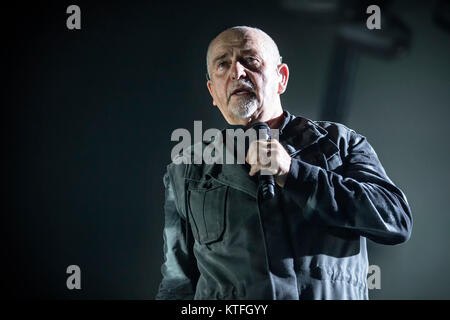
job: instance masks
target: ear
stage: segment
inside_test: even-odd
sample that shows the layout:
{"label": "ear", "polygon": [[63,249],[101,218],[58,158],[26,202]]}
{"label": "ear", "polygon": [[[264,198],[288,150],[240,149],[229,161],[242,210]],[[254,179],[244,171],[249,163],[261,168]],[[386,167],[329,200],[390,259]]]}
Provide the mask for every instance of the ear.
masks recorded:
{"label": "ear", "polygon": [[284,93],[287,87],[288,80],[289,76],[289,70],[287,64],[283,63],[277,66],[278,73],[280,74],[280,77],[278,85],[278,89],[277,93],[280,95]]}
{"label": "ear", "polygon": [[210,94],[213,99],[212,103],[213,103],[214,106],[217,106],[216,102],[215,102],[213,93],[212,84],[211,80],[208,80],[206,84],[207,84],[207,87]]}

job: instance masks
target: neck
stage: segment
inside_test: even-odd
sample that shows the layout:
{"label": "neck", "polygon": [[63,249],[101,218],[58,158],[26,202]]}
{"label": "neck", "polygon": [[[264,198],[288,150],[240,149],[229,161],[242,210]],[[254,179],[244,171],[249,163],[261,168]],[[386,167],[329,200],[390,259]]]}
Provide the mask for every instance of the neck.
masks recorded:
{"label": "neck", "polygon": [[283,124],[285,119],[285,115],[283,111],[280,115],[267,121],[266,122],[270,129],[279,129]]}

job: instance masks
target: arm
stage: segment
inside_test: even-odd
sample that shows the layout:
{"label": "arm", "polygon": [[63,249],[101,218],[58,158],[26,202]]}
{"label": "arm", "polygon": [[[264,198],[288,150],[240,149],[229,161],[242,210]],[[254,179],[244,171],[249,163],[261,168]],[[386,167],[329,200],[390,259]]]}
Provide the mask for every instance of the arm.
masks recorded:
{"label": "arm", "polygon": [[291,166],[286,180],[285,189],[302,209],[306,219],[314,219],[331,226],[349,229],[378,243],[387,244],[397,244],[407,241],[410,237],[412,226],[412,216],[407,200],[403,193],[390,181],[375,152],[366,139],[352,131],[348,131],[348,154],[343,160],[343,170],[341,175],[307,163],[299,159],[292,159]]}
{"label": "arm", "polygon": [[169,300],[193,299],[195,294],[195,289],[199,274],[192,249],[193,245],[193,239],[191,231],[177,209],[175,198],[175,189],[174,189],[168,173],[164,174],[165,196],[165,203],[164,207],[165,217],[165,224],[163,237],[164,239],[164,257],[165,261],[161,268],[163,278],[160,284],[156,299],[161,301],[162,299]]}

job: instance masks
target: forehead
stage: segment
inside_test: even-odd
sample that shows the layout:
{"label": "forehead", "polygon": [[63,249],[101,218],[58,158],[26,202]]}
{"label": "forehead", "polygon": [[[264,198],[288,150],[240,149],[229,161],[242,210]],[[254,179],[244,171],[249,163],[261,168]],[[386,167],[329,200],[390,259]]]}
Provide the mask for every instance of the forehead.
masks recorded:
{"label": "forehead", "polygon": [[264,57],[264,50],[267,46],[262,36],[256,32],[252,31],[245,31],[245,32],[234,30],[228,30],[219,35],[213,42],[210,49],[210,55],[213,60],[216,57],[227,53],[231,54],[234,52],[238,53],[242,51],[253,51]]}

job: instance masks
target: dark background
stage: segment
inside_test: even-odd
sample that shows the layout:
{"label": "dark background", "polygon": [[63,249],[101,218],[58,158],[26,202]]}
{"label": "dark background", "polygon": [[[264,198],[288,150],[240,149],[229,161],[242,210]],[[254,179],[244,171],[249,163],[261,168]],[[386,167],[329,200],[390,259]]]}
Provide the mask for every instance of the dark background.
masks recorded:
{"label": "dark background", "polygon": [[[205,83],[205,53],[209,41],[222,30],[234,25],[249,25],[261,28],[274,38],[291,72],[288,88],[282,99],[283,106],[293,114],[319,120],[337,25],[337,19],[309,19],[275,1],[228,1],[215,4],[206,2],[98,1],[44,1],[27,4],[1,4],[2,136],[2,178],[3,188],[1,232],[2,295],[17,298],[100,299],[153,299],[159,283],[162,259],[163,202],[164,192],[162,179],[174,143],[169,140],[175,128],[193,129],[193,120],[203,120],[203,128],[222,128],[225,124],[219,112],[212,104]],[[394,1],[390,9],[408,25],[412,34],[411,46],[406,55],[388,60],[364,54],[359,60],[347,116],[342,122],[367,137],[377,152],[389,176],[406,193],[414,214],[414,227],[411,239],[406,244],[390,247],[369,243],[369,263],[381,267],[381,290],[369,290],[371,299],[450,299],[449,208],[449,158],[448,127],[450,92],[450,34],[433,22],[432,13],[437,1]],[[66,8],[71,4],[80,5],[82,30],[72,32],[66,28]],[[82,290],[66,289],[66,267],[73,264],[79,265],[82,272]]]}

